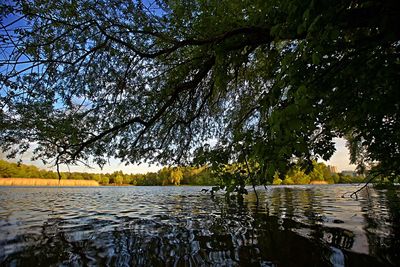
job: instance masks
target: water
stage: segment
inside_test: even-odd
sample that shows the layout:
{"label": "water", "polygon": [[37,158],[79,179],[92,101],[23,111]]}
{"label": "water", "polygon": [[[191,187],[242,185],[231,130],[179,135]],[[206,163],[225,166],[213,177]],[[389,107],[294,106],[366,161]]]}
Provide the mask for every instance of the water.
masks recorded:
{"label": "water", "polygon": [[357,200],[347,197],[341,198],[344,193],[356,190],[355,186],[323,186],[299,186],[259,188],[260,200],[258,206],[254,194],[249,194],[242,203],[234,200],[227,201],[222,195],[210,196],[200,192],[201,187],[122,187],[66,188],[0,187],[0,266],[203,266],[396,266],[400,266],[400,190],[377,190],[370,188],[359,193]]}

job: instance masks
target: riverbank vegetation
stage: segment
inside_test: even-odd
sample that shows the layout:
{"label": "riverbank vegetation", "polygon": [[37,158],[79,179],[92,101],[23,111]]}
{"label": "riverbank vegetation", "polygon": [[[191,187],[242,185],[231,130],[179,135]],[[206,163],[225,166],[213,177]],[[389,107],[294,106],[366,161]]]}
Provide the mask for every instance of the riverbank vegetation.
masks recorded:
{"label": "riverbank vegetation", "polygon": [[308,173],[304,170],[300,168],[300,166],[296,165],[289,170],[282,180],[277,172],[274,176],[273,184],[277,185],[284,184],[282,185],[303,184],[311,184],[309,183],[318,184],[355,183],[361,183],[365,181],[365,176],[345,175],[341,173],[334,173],[330,171],[328,167],[323,163],[318,163],[314,161],[312,171]]}
{"label": "riverbank vegetation", "polygon": [[[217,172],[208,167],[165,167],[156,172],[150,172],[143,174],[128,174],[118,171],[111,173],[61,172],[61,185],[72,186],[72,184],[67,184],[66,181],[93,181],[102,185],[131,185],[144,186],[185,185],[222,185],[228,182],[227,179],[233,179],[232,185],[242,180],[244,185],[251,185],[250,174],[246,171],[239,171],[238,166],[233,164],[226,167],[224,171]],[[308,174],[298,166],[293,167],[281,180],[278,173],[275,174],[272,184],[277,185],[307,184],[314,183],[326,184],[343,183],[359,183],[364,181],[364,176],[352,176],[335,173],[330,172],[329,168],[323,163],[318,163],[314,162],[314,169]],[[40,169],[32,165],[13,163],[2,160],[0,160],[0,178],[5,178],[0,181],[0,185],[58,185],[58,176],[56,172]],[[76,182],[78,186],[83,185]],[[26,180],[33,180],[29,182]]]}
{"label": "riverbank vegetation", "polygon": [[[141,185],[145,186],[156,185],[214,185],[218,183],[216,176],[212,174],[209,168],[203,167],[165,167],[157,172],[150,172],[143,174],[126,174],[121,171],[116,171],[112,173],[105,173],[73,172],[61,172],[61,181],[66,180],[92,180],[104,185]],[[40,169],[35,166],[18,163],[14,163],[0,160],[0,178],[14,178],[18,179],[23,178],[37,178],[58,180],[58,174],[52,171]],[[2,184],[7,185],[12,182],[8,182],[8,184]]]}
{"label": "riverbank vegetation", "polygon": [[99,182],[92,180],[68,180],[50,179],[28,178],[0,178],[0,186],[99,186]]}

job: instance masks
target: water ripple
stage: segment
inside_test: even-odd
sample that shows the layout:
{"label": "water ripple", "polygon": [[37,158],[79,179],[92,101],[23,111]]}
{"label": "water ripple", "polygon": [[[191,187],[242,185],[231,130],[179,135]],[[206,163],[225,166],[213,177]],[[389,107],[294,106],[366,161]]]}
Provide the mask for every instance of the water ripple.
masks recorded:
{"label": "water ripple", "polygon": [[358,200],[340,197],[345,193],[356,190],[355,186],[278,186],[259,189],[260,201],[257,206],[254,194],[249,194],[242,203],[229,200],[218,194],[214,198],[200,193],[201,187],[127,187],[73,188],[22,188],[0,187],[0,266],[80,266],[84,265],[93,266],[103,265],[110,266],[244,266],[252,265],[265,266],[371,266],[400,266],[400,256],[398,252],[400,232],[400,195],[398,191],[369,189],[360,193]]}

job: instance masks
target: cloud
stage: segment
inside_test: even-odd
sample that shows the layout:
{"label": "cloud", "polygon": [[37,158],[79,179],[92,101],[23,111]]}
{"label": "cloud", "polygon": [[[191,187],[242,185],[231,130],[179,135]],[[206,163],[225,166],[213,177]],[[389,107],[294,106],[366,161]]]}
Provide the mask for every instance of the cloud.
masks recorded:
{"label": "cloud", "polygon": [[349,155],[349,151],[346,146],[346,140],[342,138],[334,138],[335,146],[336,147],[336,151],[330,160],[326,162],[326,163],[330,165],[337,166],[339,171],[348,170],[354,170],[356,166],[352,164],[350,164]]}

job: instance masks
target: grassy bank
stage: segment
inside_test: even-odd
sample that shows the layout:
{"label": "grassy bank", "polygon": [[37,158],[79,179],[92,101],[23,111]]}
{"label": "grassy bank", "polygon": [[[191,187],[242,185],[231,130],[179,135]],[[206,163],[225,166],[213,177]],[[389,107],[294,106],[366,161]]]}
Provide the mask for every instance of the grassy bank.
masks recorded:
{"label": "grassy bank", "polygon": [[92,180],[66,180],[50,179],[28,178],[0,178],[0,186],[99,186],[99,182]]}

